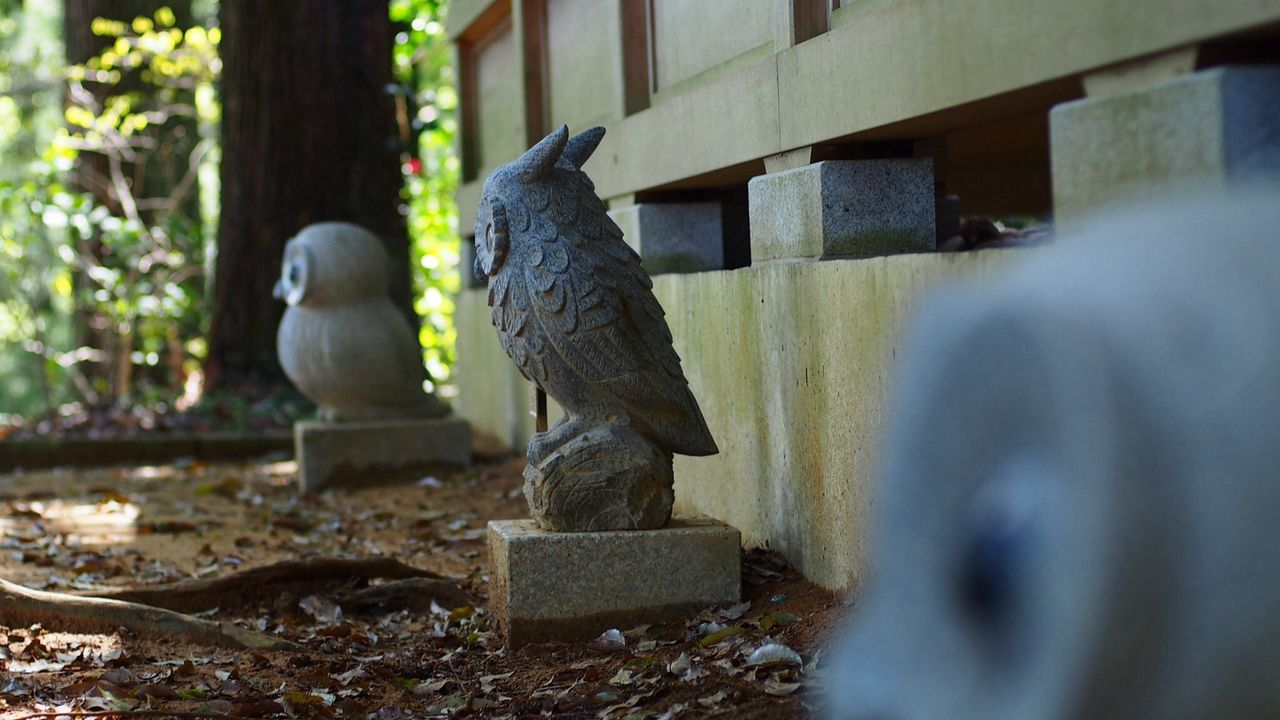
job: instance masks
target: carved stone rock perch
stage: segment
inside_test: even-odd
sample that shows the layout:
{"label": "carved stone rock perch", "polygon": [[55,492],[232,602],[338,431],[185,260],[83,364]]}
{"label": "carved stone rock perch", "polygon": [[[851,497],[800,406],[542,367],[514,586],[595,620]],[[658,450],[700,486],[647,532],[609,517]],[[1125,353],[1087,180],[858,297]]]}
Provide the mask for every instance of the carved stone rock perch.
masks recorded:
{"label": "carved stone rock perch", "polygon": [[547,432],[536,434],[529,443],[525,490],[534,519],[546,530],[565,531],[652,529],[664,526],[672,514],[672,453],[701,456],[718,452],[672,346],[672,337],[639,256],[626,243],[581,167],[602,140],[604,128],[594,128],[570,139],[563,125],[513,162],[494,171],[486,181],[477,215],[475,274],[489,284],[488,299],[500,341],[523,375],[559,402],[566,416]]}

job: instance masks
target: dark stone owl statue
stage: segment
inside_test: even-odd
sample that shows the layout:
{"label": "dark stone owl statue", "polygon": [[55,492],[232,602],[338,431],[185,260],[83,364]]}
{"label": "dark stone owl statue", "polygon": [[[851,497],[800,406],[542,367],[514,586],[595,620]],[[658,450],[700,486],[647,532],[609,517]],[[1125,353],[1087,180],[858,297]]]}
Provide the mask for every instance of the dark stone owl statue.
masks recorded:
{"label": "dark stone owl statue", "polygon": [[718,450],[685,377],[663,312],[639,256],[627,245],[581,167],[603,139],[604,128],[595,128],[573,137],[563,125],[514,161],[495,170],[486,181],[477,214],[475,274],[488,282],[488,300],[501,344],[524,376],[559,402],[566,415],[545,433],[535,434],[529,445],[525,489],[535,520],[552,531],[658,528],[669,520],[672,501],[672,453],[700,456],[715,454]]}
{"label": "dark stone owl statue", "polygon": [[857,604],[854,630],[828,667],[831,720],[1188,720],[1280,717],[1280,324],[1280,187],[1164,202],[1103,217],[1030,256],[995,283],[937,297],[923,314],[904,366],[877,504],[878,520],[871,593]]}

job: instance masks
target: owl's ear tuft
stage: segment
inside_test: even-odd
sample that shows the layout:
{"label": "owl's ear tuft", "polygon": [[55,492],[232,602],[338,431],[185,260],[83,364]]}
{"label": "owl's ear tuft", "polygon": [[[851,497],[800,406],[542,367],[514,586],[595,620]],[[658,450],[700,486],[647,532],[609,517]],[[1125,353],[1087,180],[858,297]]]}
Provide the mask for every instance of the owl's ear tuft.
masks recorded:
{"label": "owl's ear tuft", "polygon": [[569,140],[561,157],[567,160],[576,168],[581,169],[583,165],[591,156],[597,148],[605,134],[605,127],[598,126],[587,130]]}
{"label": "owl's ear tuft", "polygon": [[554,167],[564,150],[568,139],[568,130],[566,125],[562,125],[523,154],[515,163],[520,180],[526,183],[534,181],[544,177]]}

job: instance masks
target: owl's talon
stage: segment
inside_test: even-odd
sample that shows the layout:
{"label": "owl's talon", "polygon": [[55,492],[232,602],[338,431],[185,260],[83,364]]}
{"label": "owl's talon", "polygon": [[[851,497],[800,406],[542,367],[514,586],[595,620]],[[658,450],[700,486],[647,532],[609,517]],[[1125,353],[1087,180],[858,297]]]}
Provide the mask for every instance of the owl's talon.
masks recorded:
{"label": "owl's talon", "polygon": [[579,433],[584,424],[581,418],[575,419],[572,423],[566,415],[560,418],[549,430],[541,433],[535,433],[530,440],[527,449],[527,457],[530,464],[536,466],[540,465],[547,457],[565,444]]}

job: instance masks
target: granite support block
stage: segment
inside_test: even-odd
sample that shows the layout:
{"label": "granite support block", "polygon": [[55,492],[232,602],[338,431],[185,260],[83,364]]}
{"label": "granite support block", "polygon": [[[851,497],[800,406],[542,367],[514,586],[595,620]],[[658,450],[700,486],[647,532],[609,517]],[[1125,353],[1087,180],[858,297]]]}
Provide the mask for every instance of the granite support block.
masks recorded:
{"label": "granite support block", "polygon": [[720,204],[713,202],[693,203],[643,203],[611,211],[609,215],[623,231],[626,242],[641,255],[646,269],[651,275],[719,270],[724,268],[723,223]]}
{"label": "granite support block", "polygon": [[510,648],[536,642],[590,639],[610,628],[626,629],[641,624],[681,619],[706,607],[739,602],[740,593],[740,533],[734,528],[713,520],[674,519],[667,527],[656,530],[562,533],[539,530],[532,520],[491,521],[487,527],[490,564],[490,615]]}
{"label": "granite support block", "polygon": [[466,466],[471,462],[470,425],[464,420],[451,416],[447,418],[396,420],[342,423],[304,422],[296,423],[294,436],[301,490],[310,492],[337,485],[356,486],[411,479],[414,472],[441,465]]}
{"label": "granite support block", "polygon": [[1058,105],[1050,114],[1053,191],[1056,221],[1068,224],[1108,205],[1141,200],[1179,187],[1196,185],[1216,187],[1259,178],[1280,176],[1280,67],[1219,67],[1158,83],[1142,89]]}
{"label": "granite support block", "polygon": [[931,159],[926,158],[819,162],[795,169],[753,178],[748,184],[752,264],[775,260],[853,258],[930,251],[936,248],[934,183]]}

